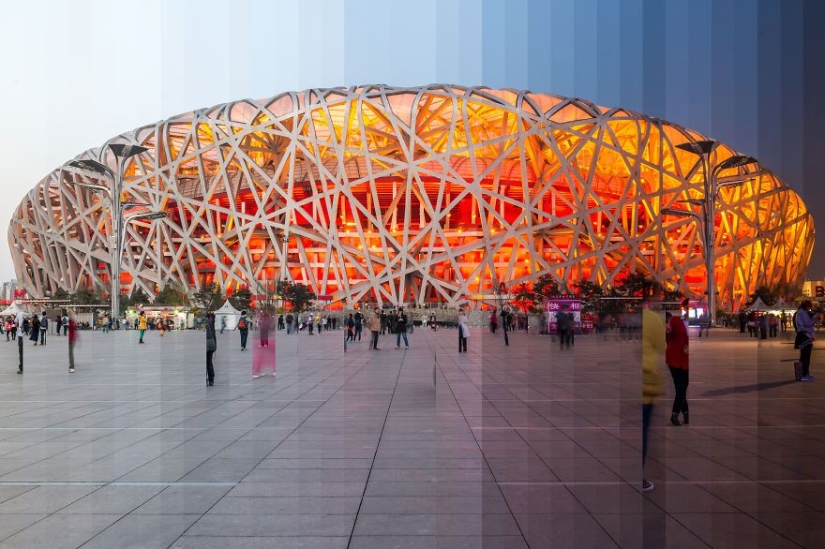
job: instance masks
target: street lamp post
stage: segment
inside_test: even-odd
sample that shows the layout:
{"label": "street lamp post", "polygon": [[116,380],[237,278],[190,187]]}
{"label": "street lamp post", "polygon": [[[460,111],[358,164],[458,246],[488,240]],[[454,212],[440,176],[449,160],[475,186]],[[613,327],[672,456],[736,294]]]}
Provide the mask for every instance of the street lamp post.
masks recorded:
{"label": "street lamp post", "polygon": [[702,140],[675,145],[680,149],[699,156],[702,163],[704,194],[704,199],[691,200],[685,201],[691,204],[699,206],[702,213],[668,208],[661,210],[661,214],[670,215],[690,216],[697,218],[703,225],[702,235],[705,257],[707,302],[710,325],[715,325],[716,317],[716,287],[714,270],[715,266],[715,206],[719,190],[725,187],[743,184],[751,179],[717,182],[718,175],[724,170],[741,167],[758,162],[754,157],[743,155],[733,155],[710,169],[710,156],[716,146],[716,142],[712,140]]}
{"label": "street lamp post", "polygon": [[[114,240],[114,245],[110,246],[112,253],[111,282],[111,314],[118,328],[120,312],[119,307],[121,259],[123,244],[124,212],[129,209],[147,205],[142,203],[122,202],[123,172],[128,159],[134,156],[148,151],[149,149],[139,145],[114,143],[108,145],[116,159],[116,169],[113,170],[101,162],[90,159],[81,159],[69,161],[68,166],[81,170],[93,172],[106,178],[110,182],[110,187],[87,183],[75,183],[78,185],[87,187],[96,192],[102,192],[108,195],[110,203],[110,213],[112,221],[112,236]],[[167,215],[162,212],[154,212],[150,214],[139,214],[128,218],[127,222],[142,219],[156,219]]]}

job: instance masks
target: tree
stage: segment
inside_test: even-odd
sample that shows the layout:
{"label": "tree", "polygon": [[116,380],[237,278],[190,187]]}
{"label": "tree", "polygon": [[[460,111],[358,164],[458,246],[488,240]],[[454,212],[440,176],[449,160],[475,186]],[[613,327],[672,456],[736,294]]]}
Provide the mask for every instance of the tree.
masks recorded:
{"label": "tree", "polygon": [[299,283],[295,283],[283,279],[280,283],[280,292],[283,299],[290,304],[293,311],[303,311],[311,301],[317,299],[317,295],[306,286]]}
{"label": "tree", "polygon": [[243,288],[234,292],[232,296],[228,298],[233,307],[239,310],[247,310],[251,309],[252,293],[248,288]]}
{"label": "tree", "polygon": [[685,296],[683,292],[678,289],[669,290],[664,288],[662,299],[666,302],[681,302]]}
{"label": "tree", "polygon": [[130,305],[144,305],[149,303],[152,301],[148,295],[139,287],[133,291],[130,298]]}
{"label": "tree", "polygon": [[536,296],[536,299],[542,299],[549,296],[560,294],[560,287],[558,281],[550,275],[546,274],[538,278],[533,285],[533,291]]}
{"label": "tree", "polygon": [[53,300],[70,300],[72,296],[69,292],[62,288],[58,288],[53,294],[50,299]]}
{"label": "tree", "polygon": [[170,282],[164,286],[155,298],[155,303],[176,306],[185,306],[188,302],[188,297],[187,293],[180,283],[174,282]]}
{"label": "tree", "polygon": [[767,287],[769,286],[762,285],[756,289],[754,293],[750,295],[751,303],[755,302],[758,298],[762,300],[766,305],[772,305],[778,301],[779,293],[777,290]]}
{"label": "tree", "polygon": [[218,308],[223,300],[223,294],[219,285],[217,283],[210,286],[206,286],[194,293],[191,297],[192,302],[198,307],[203,309],[208,313],[212,312]]}
{"label": "tree", "polygon": [[629,273],[625,278],[618,281],[615,288],[618,293],[627,297],[641,297],[645,295],[649,289],[655,282],[645,274],[638,272]]}
{"label": "tree", "polygon": [[573,284],[573,287],[577,293],[581,295],[583,299],[589,298],[593,298],[601,296],[604,294],[604,290],[601,285],[585,279],[581,279]]}
{"label": "tree", "polygon": [[91,290],[87,288],[82,288],[75,292],[72,296],[72,303],[80,305],[89,305],[96,304],[100,301]]}
{"label": "tree", "polygon": [[514,287],[512,291],[513,293],[513,300],[518,308],[520,308],[525,314],[534,307],[537,299],[537,295],[529,284],[522,282]]}
{"label": "tree", "polygon": [[589,313],[599,309],[600,303],[600,299],[604,294],[604,290],[601,285],[585,279],[581,279],[573,284],[573,288],[582,297],[582,312]]}

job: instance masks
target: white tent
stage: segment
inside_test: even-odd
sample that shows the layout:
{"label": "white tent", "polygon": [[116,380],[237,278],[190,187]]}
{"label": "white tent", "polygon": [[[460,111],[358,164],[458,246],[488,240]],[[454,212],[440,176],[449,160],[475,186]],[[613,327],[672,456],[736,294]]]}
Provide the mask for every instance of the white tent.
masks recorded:
{"label": "white tent", "polygon": [[215,328],[219,331],[223,325],[225,320],[225,329],[234,330],[242,313],[233,307],[228,299],[221,307],[214,312],[215,316]]}
{"label": "white tent", "polygon": [[765,304],[761,299],[762,298],[758,298],[752,305],[748,307],[747,311],[768,311],[772,309]]}
{"label": "white tent", "polygon": [[771,308],[773,310],[780,311],[784,311],[793,310],[796,308],[786,303],[781,297]]}
{"label": "white tent", "polygon": [[25,312],[16,301],[10,305],[4,310],[0,312],[0,316],[4,317],[11,316],[16,316],[20,312],[26,313]]}

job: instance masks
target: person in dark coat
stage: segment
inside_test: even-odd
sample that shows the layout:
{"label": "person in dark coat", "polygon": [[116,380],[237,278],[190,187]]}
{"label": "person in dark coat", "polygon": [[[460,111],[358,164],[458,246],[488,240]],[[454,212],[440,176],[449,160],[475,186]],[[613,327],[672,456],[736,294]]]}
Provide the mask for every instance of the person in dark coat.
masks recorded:
{"label": "person in dark coat", "polygon": [[215,328],[215,315],[210,313],[207,317],[206,328],[206,359],[207,381],[208,386],[213,386],[215,375],[213,361],[213,356],[217,348],[217,340]]}
{"label": "person in dark coat", "polygon": [[[687,329],[684,320],[677,315],[673,315],[668,322],[666,332],[666,344],[665,359],[673,379],[675,391],[675,397],[672,408],[671,423],[676,426],[681,425],[678,417],[681,412],[685,424],[689,424],[689,410],[687,398],[687,391],[689,383],[689,341]],[[683,303],[683,307],[687,308],[687,303]]]}
{"label": "person in dark coat", "polygon": [[40,321],[37,315],[33,315],[30,326],[30,333],[29,338],[33,343],[36,347],[40,334]]}

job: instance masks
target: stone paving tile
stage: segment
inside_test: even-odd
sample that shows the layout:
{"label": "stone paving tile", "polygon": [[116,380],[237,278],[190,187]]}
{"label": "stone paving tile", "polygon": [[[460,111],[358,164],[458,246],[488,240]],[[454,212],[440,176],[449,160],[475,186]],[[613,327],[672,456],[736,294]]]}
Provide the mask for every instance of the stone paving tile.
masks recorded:
{"label": "stone paving tile", "polygon": [[281,515],[314,514],[326,515],[341,514],[353,516],[358,513],[361,502],[361,497],[329,497],[295,496],[293,497],[225,497],[219,501],[209,510],[209,514],[246,515],[257,515],[268,516]]}
{"label": "stone paving tile", "polygon": [[341,537],[350,535],[355,515],[342,515],[338,514],[326,515],[293,515],[271,516],[266,517],[254,515],[228,515],[208,514],[203,517],[187,531],[187,535],[198,536],[306,536],[310,537],[323,536]]}
{"label": "stone paving tile", "polygon": [[480,536],[486,535],[503,536],[517,536],[521,534],[511,513],[501,514],[469,514],[455,515],[433,514],[359,514],[353,535],[360,536]]}
{"label": "stone paving tile", "polygon": [[[809,513],[817,509],[784,495],[781,491],[784,486],[779,484],[764,485],[753,483],[715,483],[713,484],[700,484],[696,486],[714,495],[721,500],[741,512],[752,513],[764,512],[769,513],[785,512],[792,513]],[[822,494],[822,488],[818,485],[810,485],[808,492],[814,496],[812,503],[820,502],[825,506],[825,498]],[[676,486],[669,485],[665,488],[668,495],[665,508],[679,511],[679,502],[668,496]],[[805,493],[805,485],[800,486],[792,482],[791,494],[800,496]],[[694,508],[690,509],[682,507],[684,511],[701,512],[701,508]],[[655,500],[654,494],[650,493],[648,497]],[[825,507],[818,510],[825,511]]]}
{"label": "stone paving tile", "polygon": [[798,545],[750,516],[740,513],[715,514],[711,513],[672,513],[673,518],[710,546],[715,547],[760,547],[783,548],[798,547]]}
{"label": "stone paving tile", "polygon": [[46,485],[35,488],[0,504],[0,514],[10,513],[15,514],[25,513],[48,514],[56,512],[76,501],[99,489],[100,485],[57,486]]}
{"label": "stone paving tile", "polygon": [[116,547],[120,549],[166,549],[180,537],[195,521],[199,519],[201,515],[173,515],[127,515],[97,535],[84,545],[84,549],[108,549]]}
{"label": "stone paving tile", "polygon": [[133,511],[133,514],[186,515],[191,514],[204,514],[217,503],[230,490],[232,486],[216,486],[212,485],[200,486],[174,485],[166,488],[161,492]]}
{"label": "stone paving tile", "polygon": [[88,515],[54,514],[45,518],[12,536],[0,542],[0,549],[29,549],[35,547],[40,547],[52,549],[73,549],[79,547],[122,517],[122,515],[114,514],[94,514]]}
{"label": "stone paving tile", "polygon": [[161,491],[164,487],[160,486],[107,485],[101,488],[61,509],[60,513],[83,514],[93,514],[97,513],[106,514],[128,514]]}
{"label": "stone paving tile", "polygon": [[[91,545],[110,546],[126,537],[139,546],[210,547],[517,547],[641,546],[689,547],[732,544],[821,546],[820,515],[825,509],[825,413],[823,384],[796,384],[788,380],[789,347],[780,340],[762,343],[720,329],[712,338],[692,341],[691,425],[674,429],[666,420],[672,388],[663,370],[666,393],[654,414],[645,476],[657,483],[656,491],[639,495],[641,431],[637,398],[641,372],[616,367],[640,362],[638,343],[583,337],[572,350],[560,352],[549,338],[513,333],[514,345],[505,349],[501,339],[480,329],[467,356],[454,353],[454,331],[415,332],[410,350],[371,353],[355,344],[343,355],[339,337],[278,336],[279,377],[250,379],[250,355],[238,352],[236,334],[224,334],[218,355],[218,386],[202,387],[202,364],[190,358],[202,354],[202,332],[175,332],[138,348],[134,333],[89,334],[78,352],[78,374],[56,376],[49,370],[61,343],[33,349],[25,378],[0,373],[0,530],[17,546],[37,544],[75,518],[64,546],[78,546],[97,536]],[[432,385],[433,352],[438,351],[437,386]],[[0,346],[0,360],[13,359],[14,348]],[[438,527],[440,536],[420,535]]]}
{"label": "stone paving tile", "polygon": [[523,537],[519,536],[354,536],[350,547],[356,549],[381,549],[389,547],[396,549],[514,549],[527,548]]}
{"label": "stone paving tile", "polygon": [[648,547],[653,548],[666,547],[670,549],[691,549],[711,547],[663,511],[655,512],[647,511],[643,514],[638,515],[628,514],[620,514],[594,515],[595,519],[616,544],[623,548],[629,548]]}
{"label": "stone paving tile", "polygon": [[566,515],[554,514],[550,515],[536,514],[515,515],[518,525],[527,543],[531,547],[553,546],[575,548],[583,547],[604,548],[619,547],[616,543],[594,517],[587,513]]}
{"label": "stone paving tile", "polygon": [[48,516],[47,514],[0,514],[0,541],[1,541],[11,536]]}
{"label": "stone paving tile", "polygon": [[207,537],[199,536],[185,535],[175,542],[169,549],[267,549],[275,548],[282,549],[346,549],[349,545],[349,536],[331,537],[315,537],[305,536],[295,537],[273,536],[258,536],[254,537],[248,536],[239,537],[221,536],[211,536]]}

